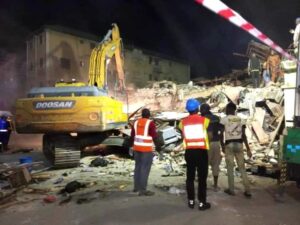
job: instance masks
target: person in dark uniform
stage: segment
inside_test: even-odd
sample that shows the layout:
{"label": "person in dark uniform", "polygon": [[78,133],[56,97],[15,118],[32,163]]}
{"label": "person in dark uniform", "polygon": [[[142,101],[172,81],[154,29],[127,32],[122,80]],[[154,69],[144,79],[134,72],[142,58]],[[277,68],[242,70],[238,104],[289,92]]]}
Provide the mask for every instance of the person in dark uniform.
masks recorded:
{"label": "person in dark uniform", "polygon": [[210,123],[208,129],[209,143],[210,149],[208,152],[209,160],[209,164],[211,167],[212,173],[214,178],[214,182],[213,187],[214,187],[214,191],[218,191],[219,189],[218,184],[218,180],[220,169],[220,165],[222,157],[221,154],[221,145],[220,134],[222,129],[222,125],[220,123],[220,118],[212,113],[210,110],[210,106],[206,103],[201,105],[200,110],[201,116],[203,116],[209,119]]}
{"label": "person in dark uniform", "polygon": [[10,124],[6,116],[1,116],[0,119],[0,141],[2,146],[0,147],[4,150],[7,150],[8,148],[8,144],[10,136],[11,130]]}
{"label": "person in dark uniform", "polygon": [[194,184],[196,169],[198,176],[198,199],[199,203],[198,208],[200,210],[205,210],[210,208],[211,206],[209,202],[207,202],[207,186],[208,164],[208,156],[209,144],[207,132],[207,129],[209,125],[209,119],[198,114],[199,110],[200,103],[195,99],[189,99],[186,104],[186,109],[190,115],[182,120],[179,125],[179,129],[182,131],[183,137],[183,142],[185,150],[185,157],[187,169],[186,176],[186,185],[188,201],[188,208],[194,208],[195,202],[195,195]]}

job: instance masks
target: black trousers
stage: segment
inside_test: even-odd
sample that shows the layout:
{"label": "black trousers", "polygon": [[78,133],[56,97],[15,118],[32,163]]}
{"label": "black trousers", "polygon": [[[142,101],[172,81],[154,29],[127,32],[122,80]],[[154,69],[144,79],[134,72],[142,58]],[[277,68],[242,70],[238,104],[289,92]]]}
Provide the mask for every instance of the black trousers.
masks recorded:
{"label": "black trousers", "polygon": [[185,151],[185,157],[187,168],[186,175],[187,173],[186,185],[188,200],[194,200],[195,198],[195,192],[194,183],[196,170],[197,170],[198,178],[198,198],[199,202],[207,203],[206,202],[206,191],[207,187],[208,165],[208,154],[207,150],[195,149],[189,149]]}

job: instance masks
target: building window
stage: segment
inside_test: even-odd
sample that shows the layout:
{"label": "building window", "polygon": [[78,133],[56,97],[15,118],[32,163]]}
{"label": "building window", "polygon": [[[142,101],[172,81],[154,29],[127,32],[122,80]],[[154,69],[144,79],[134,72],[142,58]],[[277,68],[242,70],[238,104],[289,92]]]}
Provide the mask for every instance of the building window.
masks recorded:
{"label": "building window", "polygon": [[149,64],[153,63],[152,62],[152,57],[150,55],[149,60]]}
{"label": "building window", "polygon": [[82,40],[80,40],[80,44],[84,44],[84,41]]}
{"label": "building window", "polygon": [[90,43],[90,49],[94,49],[96,46],[96,44],[94,43]]}
{"label": "building window", "polygon": [[44,43],[43,42],[43,36],[41,35],[40,34],[39,39],[40,44]]}
{"label": "building window", "polygon": [[64,69],[70,69],[71,65],[70,64],[70,60],[66,58],[61,58],[60,61],[61,67]]}
{"label": "building window", "polygon": [[40,66],[42,69],[43,65],[43,58],[40,58]]}
{"label": "building window", "polygon": [[155,58],[154,61],[155,65],[158,65],[159,63],[159,59]]}

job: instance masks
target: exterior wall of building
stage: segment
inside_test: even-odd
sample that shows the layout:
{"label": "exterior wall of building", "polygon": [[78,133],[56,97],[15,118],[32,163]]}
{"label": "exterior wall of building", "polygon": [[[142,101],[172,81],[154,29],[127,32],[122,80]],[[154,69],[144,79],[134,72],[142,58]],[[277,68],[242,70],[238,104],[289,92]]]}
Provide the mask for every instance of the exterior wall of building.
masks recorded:
{"label": "exterior wall of building", "polygon": [[80,81],[87,82],[88,80],[89,57],[92,49],[96,46],[96,42],[69,34],[64,34],[56,31],[48,30],[49,43],[49,47],[47,50],[47,74],[48,82],[53,84],[60,79],[64,79],[66,81],[70,80],[74,78]]}
{"label": "exterior wall of building", "polygon": [[34,36],[31,39],[27,41],[27,78],[28,84],[31,84],[37,86],[44,86],[46,81],[46,69],[45,65],[46,59],[46,32],[42,32]]}
{"label": "exterior wall of building", "polygon": [[[67,81],[73,78],[82,81],[87,82],[88,78],[89,57],[92,49],[96,46],[96,41],[91,40],[60,32],[48,29],[39,34],[32,37],[32,39],[27,42],[27,78],[30,87],[37,86],[52,86],[61,79]],[[41,44],[39,40],[42,35],[43,41]]]}
{"label": "exterior wall of building", "polygon": [[158,56],[153,53],[134,48],[133,49],[127,48],[125,50],[125,72],[127,80],[126,79],[127,83],[133,83],[138,87],[142,87],[146,86],[149,81],[159,81],[166,80],[173,81],[177,83],[187,83],[190,79],[190,66],[186,64],[178,62],[174,60],[165,58]]}
{"label": "exterior wall of building", "polygon": [[[41,32],[33,36],[27,43],[27,87],[30,88],[36,86],[52,86],[61,79],[68,81],[74,78],[80,81],[87,82],[88,78],[89,58],[92,50],[96,45],[96,41],[71,34],[58,31],[47,28]],[[187,83],[190,79],[190,66],[186,64],[178,62],[174,60],[159,56],[158,54],[135,48],[129,47],[125,47],[124,56],[124,67],[126,79],[126,84],[132,83],[137,87],[143,87],[147,85],[148,81],[153,81],[170,80],[179,83]],[[113,60],[108,67],[109,84],[116,77],[116,71]]]}

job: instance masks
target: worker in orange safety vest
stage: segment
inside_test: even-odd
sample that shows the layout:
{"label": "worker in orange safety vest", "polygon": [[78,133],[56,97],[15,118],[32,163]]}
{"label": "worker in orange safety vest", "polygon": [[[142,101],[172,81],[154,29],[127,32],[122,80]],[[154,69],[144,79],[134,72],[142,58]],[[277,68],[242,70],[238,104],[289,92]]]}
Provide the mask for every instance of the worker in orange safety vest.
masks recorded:
{"label": "worker in orange safety vest", "polygon": [[185,157],[187,169],[186,173],[187,175],[186,181],[186,185],[188,201],[188,207],[194,208],[195,202],[195,192],[194,187],[195,173],[197,168],[198,180],[198,199],[199,201],[198,210],[204,210],[208,209],[212,206],[206,200],[206,196],[208,168],[208,158],[209,142],[207,133],[207,129],[209,124],[209,119],[198,114],[199,110],[200,104],[196,99],[188,99],[186,105],[186,109],[190,115],[182,120],[179,125],[179,129],[182,131],[183,137],[183,142],[185,150]]}
{"label": "worker in orange safety vest", "polygon": [[161,152],[161,146],[158,140],[158,137],[155,125],[153,121],[149,119],[150,117],[150,110],[145,107],[142,111],[142,118],[135,121],[134,126],[131,132],[131,142],[133,145],[135,163],[134,176],[134,187],[133,192],[138,192],[139,196],[149,196],[154,195],[154,192],[147,190],[147,185],[148,179],[152,164],[153,158],[153,144],[157,152]]}

